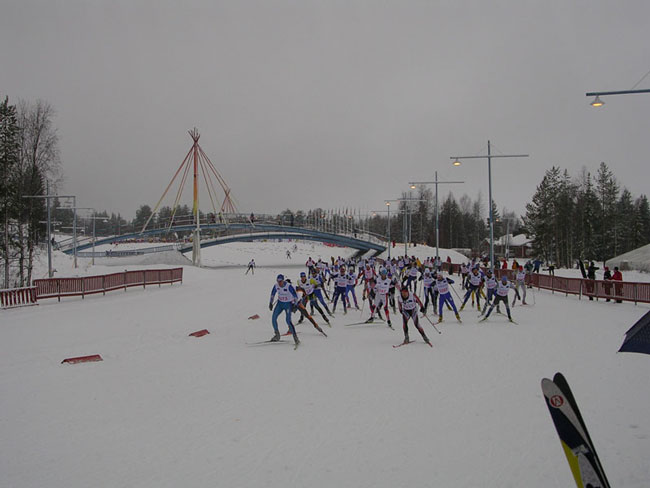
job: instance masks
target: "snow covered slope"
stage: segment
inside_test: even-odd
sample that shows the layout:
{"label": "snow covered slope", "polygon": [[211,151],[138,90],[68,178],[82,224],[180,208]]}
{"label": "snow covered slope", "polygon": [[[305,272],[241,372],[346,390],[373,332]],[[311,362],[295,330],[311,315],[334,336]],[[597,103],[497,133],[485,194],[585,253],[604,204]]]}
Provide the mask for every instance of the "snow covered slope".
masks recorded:
{"label": "snow covered slope", "polygon": [[[497,314],[479,326],[475,309],[464,310],[462,326],[446,319],[440,336],[425,320],[424,327],[435,345],[432,350],[420,341],[397,350],[390,347],[403,339],[399,326],[395,332],[382,324],[343,327],[361,317],[358,311],[337,315],[326,339],[305,323],[299,327],[302,344],[296,352],[290,344],[246,345],[272,336],[267,298],[278,271],[296,279],[300,270],[280,252],[260,244],[240,251],[241,259],[218,247],[204,250],[204,262],[246,262],[252,257],[268,266],[246,276],[241,268],[198,269],[185,267],[184,284],[114,292],[101,296],[47,301],[37,307],[0,311],[0,487],[118,486],[163,488],[192,487],[525,487],[573,486],[573,480],[539,387],[541,378],[562,371],[569,380],[612,486],[646,487],[650,478],[649,356],[616,353],[625,332],[649,307],[589,301],[537,291],[528,300],[535,305],[513,308],[518,327]],[[63,358],[100,353],[104,362],[73,365],[60,365]],[[205,328],[211,333],[203,338],[187,337],[190,332]],[[257,312],[261,320],[246,319]]]}

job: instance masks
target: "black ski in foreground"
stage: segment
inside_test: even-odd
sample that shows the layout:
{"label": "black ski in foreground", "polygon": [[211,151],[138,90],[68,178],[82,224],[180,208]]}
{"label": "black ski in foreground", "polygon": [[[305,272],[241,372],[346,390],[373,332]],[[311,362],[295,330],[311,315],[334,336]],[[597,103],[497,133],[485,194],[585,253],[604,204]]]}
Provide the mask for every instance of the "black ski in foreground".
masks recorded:
{"label": "black ski in foreground", "polygon": [[609,488],[610,486],[574,397],[566,380],[561,373],[557,373],[552,380],[545,378],[541,381],[541,385],[545,400],[558,434],[570,467],[578,488]]}

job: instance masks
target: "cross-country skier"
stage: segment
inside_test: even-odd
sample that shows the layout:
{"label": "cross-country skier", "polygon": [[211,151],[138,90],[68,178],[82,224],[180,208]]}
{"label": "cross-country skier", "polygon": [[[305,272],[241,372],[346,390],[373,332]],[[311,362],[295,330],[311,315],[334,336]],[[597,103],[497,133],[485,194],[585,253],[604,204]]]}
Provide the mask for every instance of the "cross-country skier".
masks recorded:
{"label": "cross-country skier", "polygon": [[465,290],[467,278],[468,277],[469,269],[466,263],[461,263],[459,272],[461,277],[461,288]]}
{"label": "cross-country skier", "polygon": [[[474,267],[468,276],[467,281],[467,290],[462,304],[459,311],[462,311],[470,297],[475,292],[476,298],[477,307],[480,311],[480,290],[482,286],[484,278],[483,274],[478,267]],[[472,306],[474,306],[474,299],[472,296]]]}
{"label": "cross-country skier", "polygon": [[[303,296],[300,302],[304,307],[309,301],[312,315],[315,308],[319,312],[326,323],[331,326],[327,317],[319,305],[315,294],[317,283],[314,278],[308,278],[305,272],[300,272],[300,279],[297,285],[297,291],[302,290]],[[298,324],[302,323],[306,315],[308,319],[312,316],[301,312],[301,316],[298,322]],[[318,328],[315,322],[312,319],[312,323]]]}
{"label": "cross-country skier", "polygon": [[402,287],[404,287],[404,282],[406,282],[405,287],[410,290],[413,289],[412,291],[416,291],[417,284],[418,270],[415,262],[412,262],[409,267],[405,270],[405,274],[402,283]]}
{"label": "cross-country skier", "polygon": [[312,278],[314,286],[314,296],[323,306],[328,315],[333,316],[328,307],[323,297],[323,291],[328,299],[329,299],[325,287],[323,275],[320,274],[317,269],[312,269]]}
{"label": "cross-country skier", "polygon": [[256,266],[254,259],[250,259],[252,260],[248,263],[248,267],[247,270],[245,274],[247,275],[250,270],[254,276],[254,270]]}
{"label": "cross-country skier", "polygon": [[380,277],[376,280],[375,291],[375,302],[370,304],[371,312],[370,318],[365,323],[372,323],[374,320],[374,314],[375,310],[378,310],[383,307],[385,313],[388,326],[392,328],[392,326],[389,315],[388,304],[388,297],[391,281],[388,277],[386,268],[382,267],[380,270]]}
{"label": "cross-country skier", "polygon": [[333,298],[333,305],[332,312],[334,313],[336,309],[337,303],[340,296],[343,306],[344,314],[347,314],[347,307],[345,295],[346,293],[348,278],[345,271],[345,266],[340,266],[337,275],[333,276],[335,287]]}
{"label": "cross-country skier", "polygon": [[409,319],[413,320],[414,325],[421,335],[425,343],[432,345],[419,323],[418,312],[418,305],[422,310],[422,304],[419,298],[412,292],[411,292],[406,288],[402,288],[398,297],[398,304],[399,310],[402,315],[403,322],[404,342],[406,344],[410,342],[408,330],[408,323]]}
{"label": "cross-country skier", "polygon": [[[487,295],[484,307],[481,314],[485,314],[487,308],[491,303],[493,299],[496,292],[497,284],[497,280],[493,273],[491,269],[486,270],[485,282],[487,291]],[[497,307],[497,313],[499,310]]]}
{"label": "cross-country skier", "polygon": [[423,309],[423,314],[426,315],[426,311],[430,300],[431,300],[433,312],[436,314],[437,297],[438,293],[434,286],[435,278],[429,269],[426,269],[423,274],[420,278],[423,282],[423,286],[425,301]]}
{"label": "cross-country skier", "polygon": [[355,308],[358,310],[359,308],[355,290],[357,283],[357,278],[355,270],[355,267],[352,263],[349,267],[349,271],[347,275],[347,279],[346,290],[345,299],[346,297],[348,307],[351,308],[350,295],[351,295],[354,301]]}
{"label": "cross-country skier", "polygon": [[526,305],[526,273],[521,265],[520,265],[516,273],[515,279],[516,287],[515,286],[516,295],[513,299],[512,306],[514,307],[517,298],[521,298],[522,302],[522,305]]}
{"label": "cross-country skier", "polygon": [[491,305],[485,316],[480,322],[484,321],[488,318],[495,306],[498,306],[502,301],[505,305],[506,309],[508,318],[510,322],[513,322],[510,309],[508,302],[508,293],[511,288],[514,288],[514,284],[510,283],[506,275],[504,274],[498,284],[494,301]]}
{"label": "cross-country skier", "polygon": [[[280,334],[278,328],[278,324],[277,320],[279,315],[284,312],[287,325],[293,336],[295,343],[299,344],[299,340],[294,327],[291,321],[291,314],[293,306],[298,300],[297,294],[293,286],[285,279],[284,275],[279,274],[273,287],[270,295],[269,310],[273,310],[272,321],[273,328],[275,333],[271,341],[275,342],[280,340]],[[274,309],[273,302],[276,292],[279,297]]]}
{"label": "cross-country skier", "polygon": [[450,284],[455,282],[450,278],[444,278],[442,273],[438,273],[435,286],[438,292],[439,296],[439,318],[438,322],[443,322],[443,305],[446,304],[452,308],[458,321],[461,322],[461,319],[456,307],[450,291]]}

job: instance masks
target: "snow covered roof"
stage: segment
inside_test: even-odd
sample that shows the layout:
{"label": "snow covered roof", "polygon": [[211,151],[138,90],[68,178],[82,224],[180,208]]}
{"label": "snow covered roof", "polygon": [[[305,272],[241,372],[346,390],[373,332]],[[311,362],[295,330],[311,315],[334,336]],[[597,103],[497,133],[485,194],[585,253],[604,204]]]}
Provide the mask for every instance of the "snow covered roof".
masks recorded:
{"label": "snow covered roof", "polygon": [[513,247],[524,246],[531,247],[532,238],[527,238],[525,234],[520,234],[515,236],[508,234],[495,240],[495,244],[499,246],[505,246],[507,242],[507,244]]}
{"label": "snow covered roof", "polygon": [[612,267],[617,266],[622,270],[637,270],[650,272],[650,244],[646,245],[613,258],[606,261],[607,266]]}

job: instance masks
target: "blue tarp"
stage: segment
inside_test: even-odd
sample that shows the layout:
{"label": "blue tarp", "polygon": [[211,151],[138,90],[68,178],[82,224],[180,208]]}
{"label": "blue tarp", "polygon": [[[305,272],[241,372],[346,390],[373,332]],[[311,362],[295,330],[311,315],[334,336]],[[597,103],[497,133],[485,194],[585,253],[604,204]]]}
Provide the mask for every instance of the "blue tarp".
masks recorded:
{"label": "blue tarp", "polygon": [[626,332],[626,337],[619,351],[620,352],[634,352],[650,354],[650,312],[648,312],[632,327]]}

